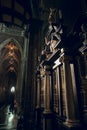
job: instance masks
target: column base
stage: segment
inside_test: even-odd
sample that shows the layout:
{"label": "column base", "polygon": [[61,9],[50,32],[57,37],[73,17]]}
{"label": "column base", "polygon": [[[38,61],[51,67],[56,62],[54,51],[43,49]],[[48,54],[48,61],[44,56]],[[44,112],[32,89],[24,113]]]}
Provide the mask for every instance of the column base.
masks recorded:
{"label": "column base", "polygon": [[45,110],[44,109],[43,114],[52,114],[52,111],[50,110]]}
{"label": "column base", "polygon": [[79,120],[65,120],[67,121],[63,123],[64,127],[66,127],[68,129],[73,130],[77,130],[81,128],[81,125]]}

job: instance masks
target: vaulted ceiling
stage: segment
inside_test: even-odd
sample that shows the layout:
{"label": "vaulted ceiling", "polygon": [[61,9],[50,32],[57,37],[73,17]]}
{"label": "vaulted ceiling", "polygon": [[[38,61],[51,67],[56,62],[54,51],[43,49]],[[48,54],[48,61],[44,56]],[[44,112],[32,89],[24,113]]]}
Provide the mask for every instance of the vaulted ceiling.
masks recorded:
{"label": "vaulted ceiling", "polygon": [[[0,87],[4,86],[8,88],[8,86],[13,85],[11,84],[16,84],[19,70],[20,70],[21,53],[19,48],[15,42],[14,40],[11,40],[5,44],[2,49],[0,47]],[[0,23],[4,23],[8,26],[9,25],[15,26],[14,25],[21,27],[22,27],[26,24],[30,22],[30,19],[32,19],[32,15],[31,2],[30,0],[0,0]],[[5,41],[6,39],[6,38],[5,34],[3,34],[4,38]],[[0,37],[2,37],[1,32],[0,33]],[[3,42],[0,42],[0,44],[3,44]],[[10,34],[9,37],[10,39]],[[3,41],[2,39],[1,41]]]}
{"label": "vaulted ceiling", "polygon": [[4,46],[3,47],[0,51],[0,86],[4,86],[8,85],[6,86],[13,84],[15,84],[17,80],[18,73],[20,69],[21,54],[20,50],[16,43],[15,44],[14,40],[11,40]]}

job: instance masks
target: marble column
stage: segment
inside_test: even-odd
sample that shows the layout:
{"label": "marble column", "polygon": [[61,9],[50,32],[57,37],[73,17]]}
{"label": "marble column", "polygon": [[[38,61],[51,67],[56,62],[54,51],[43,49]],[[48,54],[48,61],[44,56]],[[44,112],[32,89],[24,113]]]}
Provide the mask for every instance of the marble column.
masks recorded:
{"label": "marble column", "polygon": [[[86,49],[84,52],[80,52],[82,53],[82,57],[84,62],[83,61],[84,65],[83,63],[84,67],[83,65],[84,68],[84,73],[85,71],[84,75],[81,75],[82,79],[81,77],[81,87],[80,91],[82,102],[83,114],[83,118],[85,119],[83,119],[86,124],[87,124],[87,54]],[[80,60],[79,63],[81,66]],[[83,71],[83,70],[80,69],[80,71]],[[82,67],[82,69],[83,69],[83,68]]]}
{"label": "marble column", "polygon": [[57,71],[58,75],[57,73],[58,77],[58,80],[57,78],[58,81],[57,80],[58,83],[58,91],[59,101],[59,105],[58,103],[59,107],[59,116],[63,115],[62,114],[61,109],[61,93],[60,86],[61,88],[60,82],[61,78],[60,80],[60,70],[58,66]]}
{"label": "marble column", "polygon": [[38,130],[41,129],[41,107],[40,102],[41,104],[40,99],[40,93],[41,89],[40,91],[41,87],[41,82],[40,71],[38,69],[37,74],[37,83],[36,88],[37,86],[36,91],[36,97],[37,97],[36,101],[36,105],[35,118],[35,123]]}
{"label": "marble column", "polygon": [[84,51],[84,56],[85,70],[85,78],[83,86],[84,90],[84,108],[83,113],[84,111],[83,115],[84,113],[84,120],[87,125],[87,50],[85,53]]}
{"label": "marble column", "polygon": [[70,64],[71,58],[68,54],[67,56],[67,50],[63,49],[61,49],[61,53],[60,60],[61,61],[63,65],[64,77],[64,85],[65,91],[64,89],[65,93],[65,100],[66,114],[66,121],[64,122],[64,126],[65,125],[70,128],[72,127],[76,127],[79,126],[79,120],[76,113],[78,110],[76,110],[74,94],[73,89],[72,79],[71,72]]}
{"label": "marble column", "polygon": [[51,69],[50,65],[45,65],[44,67],[45,71],[45,75],[44,80],[45,84],[44,85],[44,105],[43,118],[43,130],[52,130],[52,118],[51,105],[51,95],[52,97],[51,92],[51,84],[52,86],[51,81]]}
{"label": "marble column", "polygon": [[45,105],[44,109],[44,113],[50,113],[51,112],[50,108],[50,104],[51,100],[50,102],[51,98],[50,95],[51,97],[51,79],[50,66],[46,65],[48,66],[44,66],[45,70],[45,86],[44,90],[45,88],[44,95],[44,107]]}

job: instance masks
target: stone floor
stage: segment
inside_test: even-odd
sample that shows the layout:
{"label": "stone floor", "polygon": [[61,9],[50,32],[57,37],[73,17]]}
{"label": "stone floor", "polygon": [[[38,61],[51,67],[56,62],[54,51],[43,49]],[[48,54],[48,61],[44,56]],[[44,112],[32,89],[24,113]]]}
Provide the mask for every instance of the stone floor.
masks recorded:
{"label": "stone floor", "polygon": [[18,116],[15,114],[10,112],[9,110],[9,106],[5,106],[2,108],[0,108],[0,130],[16,130],[17,122]]}

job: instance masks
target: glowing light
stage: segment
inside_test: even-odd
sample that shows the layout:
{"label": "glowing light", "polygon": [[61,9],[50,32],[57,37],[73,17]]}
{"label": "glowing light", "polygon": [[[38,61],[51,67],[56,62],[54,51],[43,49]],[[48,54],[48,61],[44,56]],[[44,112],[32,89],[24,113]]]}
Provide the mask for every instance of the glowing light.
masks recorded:
{"label": "glowing light", "polygon": [[53,69],[57,67],[57,66],[61,64],[61,63],[58,58],[54,63],[56,64],[53,66]]}
{"label": "glowing light", "polygon": [[15,87],[13,86],[12,85],[11,90],[12,93],[15,92]]}
{"label": "glowing light", "polygon": [[14,115],[11,113],[8,119],[9,124],[11,122],[12,122]]}

